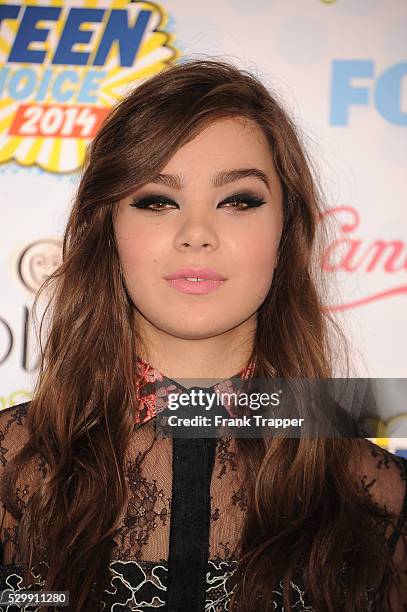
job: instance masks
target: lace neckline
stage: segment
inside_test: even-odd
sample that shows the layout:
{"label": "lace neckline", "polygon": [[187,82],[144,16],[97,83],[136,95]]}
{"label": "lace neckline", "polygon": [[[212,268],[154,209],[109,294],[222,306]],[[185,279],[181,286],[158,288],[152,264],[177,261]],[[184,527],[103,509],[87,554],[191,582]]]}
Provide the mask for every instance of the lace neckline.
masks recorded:
{"label": "lace neckline", "polygon": [[[137,371],[135,379],[135,388],[138,407],[137,413],[135,419],[136,424],[142,425],[149,421],[166,408],[168,401],[168,394],[185,391],[187,389],[182,384],[168,377],[141,358],[137,356],[136,363],[136,367]],[[247,379],[253,376],[255,368],[255,361],[252,360],[237,373],[229,378],[222,380],[208,388],[214,391],[232,391],[234,387],[233,383],[233,379]],[[230,412],[229,405],[224,407]]]}

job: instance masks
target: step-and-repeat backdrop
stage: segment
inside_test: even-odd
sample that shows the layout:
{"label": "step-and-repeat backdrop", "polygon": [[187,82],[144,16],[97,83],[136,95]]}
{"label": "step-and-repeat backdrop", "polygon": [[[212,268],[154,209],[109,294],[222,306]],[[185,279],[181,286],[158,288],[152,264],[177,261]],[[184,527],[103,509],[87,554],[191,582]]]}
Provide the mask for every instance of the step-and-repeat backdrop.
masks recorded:
{"label": "step-and-repeat backdrop", "polygon": [[[167,65],[191,57],[214,56],[230,60],[258,75],[271,90],[277,93],[302,130],[304,141],[320,170],[330,214],[338,231],[322,256],[321,267],[339,290],[326,306],[336,313],[351,339],[358,376],[397,379],[406,378],[407,250],[406,246],[407,70],[407,6],[404,0],[304,0],[208,0],[202,3],[179,0],[157,2],[28,0],[0,4],[0,169],[1,193],[0,304],[0,409],[29,399],[38,367],[32,302],[39,285],[61,261],[61,237],[87,145],[112,105],[130,88]],[[376,426],[379,443],[399,454],[406,454],[407,440],[400,433],[407,423],[406,398],[394,379],[388,387],[386,413]]]}

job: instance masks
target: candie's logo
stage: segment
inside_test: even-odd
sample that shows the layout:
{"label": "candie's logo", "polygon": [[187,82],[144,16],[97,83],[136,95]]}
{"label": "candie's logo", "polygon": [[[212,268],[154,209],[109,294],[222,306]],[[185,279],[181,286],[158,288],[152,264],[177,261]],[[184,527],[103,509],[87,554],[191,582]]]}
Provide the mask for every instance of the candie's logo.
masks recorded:
{"label": "candie's logo", "polygon": [[[335,216],[335,220],[340,222],[339,236],[328,246],[323,254],[321,263],[322,269],[325,273],[337,273],[348,276],[353,274],[358,277],[358,295],[340,304],[332,304],[327,307],[329,310],[338,311],[364,305],[380,299],[402,294],[407,294],[407,245],[402,239],[392,239],[380,238],[369,240],[361,237],[360,216],[357,210],[350,206],[341,206],[327,210],[325,216]],[[378,282],[383,286],[378,289]]]}
{"label": "candie's logo", "polygon": [[179,53],[173,46],[173,35],[164,31],[168,18],[162,7],[152,2],[97,1],[90,3],[84,0],[68,7],[61,2],[0,4],[0,164],[13,160],[24,166],[36,164],[45,170],[55,172],[73,172],[82,165],[87,141],[93,137],[114,103],[130,88],[177,59]]}

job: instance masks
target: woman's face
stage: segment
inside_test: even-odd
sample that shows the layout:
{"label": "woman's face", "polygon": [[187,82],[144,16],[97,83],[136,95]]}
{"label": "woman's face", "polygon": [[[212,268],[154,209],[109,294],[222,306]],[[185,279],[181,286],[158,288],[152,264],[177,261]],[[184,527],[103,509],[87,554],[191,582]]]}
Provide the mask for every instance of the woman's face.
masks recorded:
{"label": "woman's face", "polygon": [[[114,214],[114,226],[117,246],[126,285],[136,310],[136,321],[141,331],[151,325],[157,330],[184,339],[202,339],[224,334],[256,321],[256,313],[270,289],[283,222],[282,191],[270,151],[262,131],[253,121],[228,117],[212,123],[176,152],[154,181],[142,186],[129,197],[119,202]],[[224,281],[206,281],[200,286],[200,281],[171,281],[165,278],[183,268],[208,268],[222,276]],[[197,270],[194,277],[201,277]]]}

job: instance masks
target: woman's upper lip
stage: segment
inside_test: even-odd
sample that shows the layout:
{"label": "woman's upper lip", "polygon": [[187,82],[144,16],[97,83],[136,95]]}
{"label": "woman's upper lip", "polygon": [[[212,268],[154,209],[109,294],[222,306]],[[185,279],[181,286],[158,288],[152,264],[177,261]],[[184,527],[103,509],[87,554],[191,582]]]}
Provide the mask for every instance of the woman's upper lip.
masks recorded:
{"label": "woman's upper lip", "polygon": [[224,276],[215,270],[210,268],[180,268],[174,272],[167,275],[164,279],[171,280],[181,278],[193,277],[194,278],[204,278],[210,280],[217,280],[222,281],[227,279]]}

